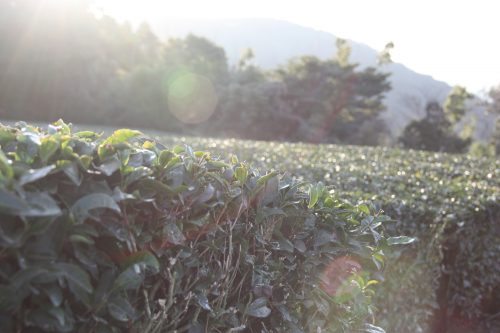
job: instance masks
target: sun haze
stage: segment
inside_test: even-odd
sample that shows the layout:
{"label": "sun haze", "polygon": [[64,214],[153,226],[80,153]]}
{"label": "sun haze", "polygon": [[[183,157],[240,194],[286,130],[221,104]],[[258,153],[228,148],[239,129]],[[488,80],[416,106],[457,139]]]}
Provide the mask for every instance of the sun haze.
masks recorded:
{"label": "sun haze", "polygon": [[382,49],[387,42],[392,41],[396,46],[393,52],[393,59],[417,71],[447,82],[452,85],[461,84],[476,92],[494,86],[500,76],[500,47],[494,44],[496,34],[500,29],[500,21],[495,18],[500,8],[496,2],[484,0],[474,1],[394,1],[390,0],[372,1],[363,0],[345,1],[323,1],[313,0],[306,3],[285,1],[231,1],[227,0],[199,1],[191,0],[170,2],[149,0],[136,1],[98,0],[98,5],[107,13],[120,19],[125,19],[138,22],[143,20],[177,18],[201,18],[205,19],[230,18],[267,18],[280,19],[326,31],[338,36],[367,44],[376,49]]}

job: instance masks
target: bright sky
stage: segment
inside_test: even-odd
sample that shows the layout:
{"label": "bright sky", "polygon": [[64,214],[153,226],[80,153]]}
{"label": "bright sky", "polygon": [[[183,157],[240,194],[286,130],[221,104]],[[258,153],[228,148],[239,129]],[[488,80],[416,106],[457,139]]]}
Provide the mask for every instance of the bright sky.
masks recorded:
{"label": "bright sky", "polygon": [[391,0],[330,0],[326,1],[312,0],[244,0],[176,0],[172,1],[150,0],[96,0],[102,4],[106,12],[119,18],[126,18],[134,21],[151,18],[272,18],[284,20],[332,33],[337,36],[364,43],[378,50],[382,49],[387,42],[392,41],[395,45],[392,55],[394,61],[399,62],[420,73],[431,75],[435,78],[449,83],[465,85],[473,93],[500,83],[500,2],[495,0],[421,0],[417,1]]}

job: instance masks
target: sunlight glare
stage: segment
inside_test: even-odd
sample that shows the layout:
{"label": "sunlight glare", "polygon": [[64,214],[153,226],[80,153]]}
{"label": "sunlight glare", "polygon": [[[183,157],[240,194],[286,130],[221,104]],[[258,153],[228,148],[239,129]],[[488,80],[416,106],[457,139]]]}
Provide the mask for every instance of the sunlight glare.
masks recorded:
{"label": "sunlight glare", "polygon": [[205,121],[214,113],[218,100],[215,89],[211,81],[204,76],[189,72],[182,72],[175,75],[168,83],[167,90],[168,106],[171,113],[180,121],[187,124],[197,124]]}

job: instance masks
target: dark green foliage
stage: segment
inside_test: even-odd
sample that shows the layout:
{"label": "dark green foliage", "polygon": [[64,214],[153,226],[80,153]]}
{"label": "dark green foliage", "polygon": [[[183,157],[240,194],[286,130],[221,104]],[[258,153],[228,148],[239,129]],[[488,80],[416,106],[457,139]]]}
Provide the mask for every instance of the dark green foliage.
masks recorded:
{"label": "dark green foliage", "polygon": [[500,157],[500,84],[489,91],[490,102],[488,106],[488,111],[496,116],[496,122],[493,136],[491,140],[492,144],[495,148],[496,155]]}
{"label": "dark green foliage", "polygon": [[211,146],[214,151],[235,153],[258,167],[265,168],[271,166],[302,178],[319,180],[334,187],[336,193],[355,202],[363,199],[372,201],[397,221],[390,230],[397,234],[404,234],[419,239],[413,246],[394,251],[389,257],[392,262],[385,274],[384,292],[379,293],[376,302],[382,326],[390,332],[432,332],[433,323],[446,324],[433,332],[468,332],[494,332],[500,329],[497,312],[500,301],[498,289],[500,282],[500,247],[500,205],[498,200],[500,193],[500,163],[498,159],[432,153],[420,151],[362,147],[254,142],[249,141],[162,137],[160,141],[168,143],[188,143],[194,146]]}
{"label": "dark green foliage", "polygon": [[[465,106],[461,105],[458,111],[455,112],[449,111],[445,113],[442,107],[436,102],[430,102],[426,107],[426,114],[425,118],[411,122],[400,136],[399,140],[403,147],[408,148],[439,152],[461,153],[465,151],[471,140],[460,138],[453,130],[453,126],[465,113]],[[451,104],[458,103],[456,98],[451,94],[447,104],[450,110]],[[446,114],[452,114],[448,117],[453,119],[453,122],[446,119]],[[466,102],[461,101],[463,105]],[[454,103],[449,102],[454,100]]]}
{"label": "dark green foliage", "polygon": [[446,100],[444,104],[444,112],[449,122],[453,124],[457,123],[464,116],[467,111],[467,101],[474,97],[473,95],[467,91],[465,87],[459,86],[454,86],[452,90],[448,95]]}
{"label": "dark green foliage", "polygon": [[500,117],[498,117],[495,125],[495,131],[493,136],[493,140],[492,140],[495,147],[495,151],[497,156],[500,156]]}
{"label": "dark green foliage", "polygon": [[171,39],[163,52],[164,62],[167,68],[182,70],[187,70],[207,77],[215,84],[223,83],[227,80],[228,74],[228,66],[226,56],[224,49],[215,45],[207,39],[190,34],[185,39]]}
{"label": "dark green foliage", "polygon": [[321,60],[315,57],[307,56],[290,61],[286,66],[277,71],[278,82],[283,82],[283,91],[280,97],[285,108],[282,112],[301,120],[290,131],[289,136],[296,135],[298,140],[317,142],[351,142],[363,124],[373,123],[384,108],[382,101],[385,92],[390,89],[390,85],[387,81],[388,74],[379,73],[376,68],[358,69],[356,64],[349,63],[349,54],[344,54],[341,46],[337,58],[330,60]]}
{"label": "dark green foliage", "polygon": [[341,200],[321,183],[309,184],[290,179],[277,172],[261,173],[232,157],[225,161],[212,158],[208,152],[192,150],[189,146],[176,146],[170,149],[142,138],[140,131],[118,130],[105,139],[92,132],[72,133],[69,126],[60,121],[48,127],[48,132],[21,123],[13,127],[0,126],[0,332],[71,332],[163,332],[175,330],[193,332],[225,332],[239,329],[248,332],[382,332],[371,323],[373,287],[382,277],[384,254],[389,246],[409,243],[413,239],[401,237],[386,238],[384,234],[389,219],[370,204],[352,205]]}
{"label": "dark green foliage", "polygon": [[[387,130],[377,117],[384,109],[382,102],[383,94],[391,88],[387,80],[388,75],[380,72],[376,68],[359,69],[356,64],[344,63],[347,59],[339,60],[340,54],[335,59],[321,60],[312,56],[306,56],[292,60],[280,69],[266,73],[253,66],[246,66],[244,61],[241,66],[231,73],[231,81],[221,95],[220,104],[213,121],[218,131],[211,131],[233,137],[274,140],[321,142],[336,142],[361,144],[366,143],[376,144]],[[377,130],[370,132],[366,129],[374,124]]]}

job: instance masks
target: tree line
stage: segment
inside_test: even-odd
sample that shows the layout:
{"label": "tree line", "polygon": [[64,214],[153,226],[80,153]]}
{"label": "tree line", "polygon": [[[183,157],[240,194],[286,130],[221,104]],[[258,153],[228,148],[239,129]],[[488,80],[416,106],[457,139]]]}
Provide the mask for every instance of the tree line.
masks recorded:
{"label": "tree line", "polygon": [[[53,3],[26,1],[0,2],[0,119],[19,119],[33,121],[53,121],[59,118],[78,123],[150,128],[191,135],[231,136],[240,138],[372,145],[387,144],[390,136],[384,122],[378,117],[385,109],[383,102],[384,94],[392,88],[382,66],[363,68],[350,61],[350,48],[347,41],[337,39],[337,54],[330,59],[323,60],[313,56],[305,56],[293,59],[284,65],[272,70],[263,70],[254,64],[252,50],[246,50],[237,64],[230,67],[224,50],[207,39],[193,35],[161,41],[145,22],[136,28],[127,23],[119,23],[107,16],[98,17],[89,10],[89,2],[85,0]],[[400,141],[406,147],[434,150],[420,141],[419,127],[412,123]],[[446,128],[451,126],[430,121],[423,127]],[[387,48],[381,55],[381,62],[391,61]],[[437,150],[453,150],[448,142],[446,148]],[[469,144],[456,142],[457,146]]]}

